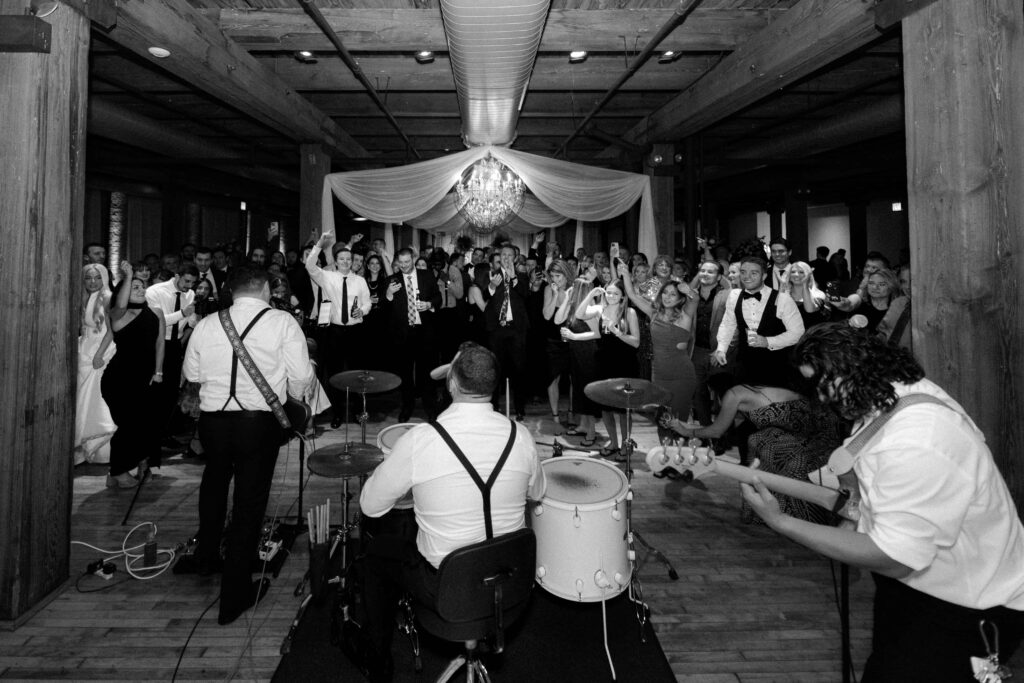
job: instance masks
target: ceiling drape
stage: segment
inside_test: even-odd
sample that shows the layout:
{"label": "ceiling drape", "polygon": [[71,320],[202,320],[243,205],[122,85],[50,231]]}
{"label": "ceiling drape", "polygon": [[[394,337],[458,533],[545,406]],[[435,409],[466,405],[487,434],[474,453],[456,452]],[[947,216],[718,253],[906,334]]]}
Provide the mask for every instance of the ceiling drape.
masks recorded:
{"label": "ceiling drape", "polygon": [[505,228],[524,233],[557,226],[569,219],[597,222],[626,213],[639,199],[640,204],[638,252],[657,254],[650,181],[646,175],[625,172],[572,163],[494,146],[481,146],[447,156],[398,167],[334,173],[326,176],[323,193],[323,224],[325,230],[333,230],[334,220],[332,194],[357,214],[379,222],[406,222],[417,228],[432,231],[457,232],[468,224],[457,212],[451,195],[455,183],[467,167],[490,154],[519,175],[530,192],[519,215]]}

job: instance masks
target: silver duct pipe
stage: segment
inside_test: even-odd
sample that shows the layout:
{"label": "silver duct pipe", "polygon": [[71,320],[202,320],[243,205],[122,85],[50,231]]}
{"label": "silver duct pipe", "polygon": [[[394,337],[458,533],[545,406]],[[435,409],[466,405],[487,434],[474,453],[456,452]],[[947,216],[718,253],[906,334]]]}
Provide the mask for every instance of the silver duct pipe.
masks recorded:
{"label": "silver duct pipe", "polygon": [[467,147],[486,144],[509,145],[514,141],[518,118],[534,65],[551,0],[441,0],[440,4],[463,123],[463,140]]}
{"label": "silver duct pipe", "polygon": [[683,22],[703,0],[682,0],[673,14],[660,28],[644,48],[631,62],[626,70],[567,138],[555,153],[555,158],[564,154],[570,142],[578,136],[587,126],[590,121],[614,96],[622,85],[639,70],[662,41]]}

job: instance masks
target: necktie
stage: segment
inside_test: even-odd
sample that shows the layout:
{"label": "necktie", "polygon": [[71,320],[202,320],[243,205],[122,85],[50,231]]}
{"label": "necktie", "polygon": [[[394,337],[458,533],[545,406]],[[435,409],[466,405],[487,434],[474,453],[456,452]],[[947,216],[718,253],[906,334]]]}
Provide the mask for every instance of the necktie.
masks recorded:
{"label": "necktie", "polygon": [[342,325],[347,325],[349,321],[348,302],[347,281],[347,277],[343,277],[341,309],[341,317]]}
{"label": "necktie", "polygon": [[[177,312],[181,310],[180,302],[181,292],[176,290],[175,293],[175,301],[172,313],[173,312]],[[170,338],[173,341],[178,339],[179,328],[177,323],[174,323],[171,329],[171,333]]]}
{"label": "necktie", "polygon": [[509,318],[509,281],[507,275],[503,272],[503,284],[504,288],[502,301],[499,316],[499,324],[506,325]]}
{"label": "necktie", "polygon": [[741,294],[741,298],[745,300],[753,298],[760,302],[761,299],[761,292],[752,293],[744,290]]}
{"label": "necktie", "polygon": [[407,299],[408,321],[410,326],[416,325],[417,321],[417,316],[416,301],[413,290],[412,275],[410,274],[406,274],[406,291]]}

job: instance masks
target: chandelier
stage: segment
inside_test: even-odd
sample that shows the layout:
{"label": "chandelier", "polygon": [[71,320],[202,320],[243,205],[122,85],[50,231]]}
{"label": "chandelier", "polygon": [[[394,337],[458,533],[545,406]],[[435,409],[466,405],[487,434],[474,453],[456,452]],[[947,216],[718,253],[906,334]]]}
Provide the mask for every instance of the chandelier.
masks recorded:
{"label": "chandelier", "polygon": [[524,201],[524,185],[520,177],[505,165],[489,155],[479,160],[465,170],[455,184],[455,198],[456,208],[463,217],[474,226],[477,232],[486,234],[508,223],[522,208]]}

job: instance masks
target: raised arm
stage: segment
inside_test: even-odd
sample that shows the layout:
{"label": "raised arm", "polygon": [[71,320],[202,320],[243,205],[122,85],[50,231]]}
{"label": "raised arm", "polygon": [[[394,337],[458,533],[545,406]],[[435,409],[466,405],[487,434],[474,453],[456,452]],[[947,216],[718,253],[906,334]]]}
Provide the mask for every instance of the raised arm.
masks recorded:
{"label": "raised arm", "polygon": [[624,285],[626,295],[631,302],[641,311],[650,318],[654,318],[654,309],[651,303],[637,292],[633,284],[629,274],[628,267],[624,264],[620,264],[618,268],[618,274],[622,280]]}

